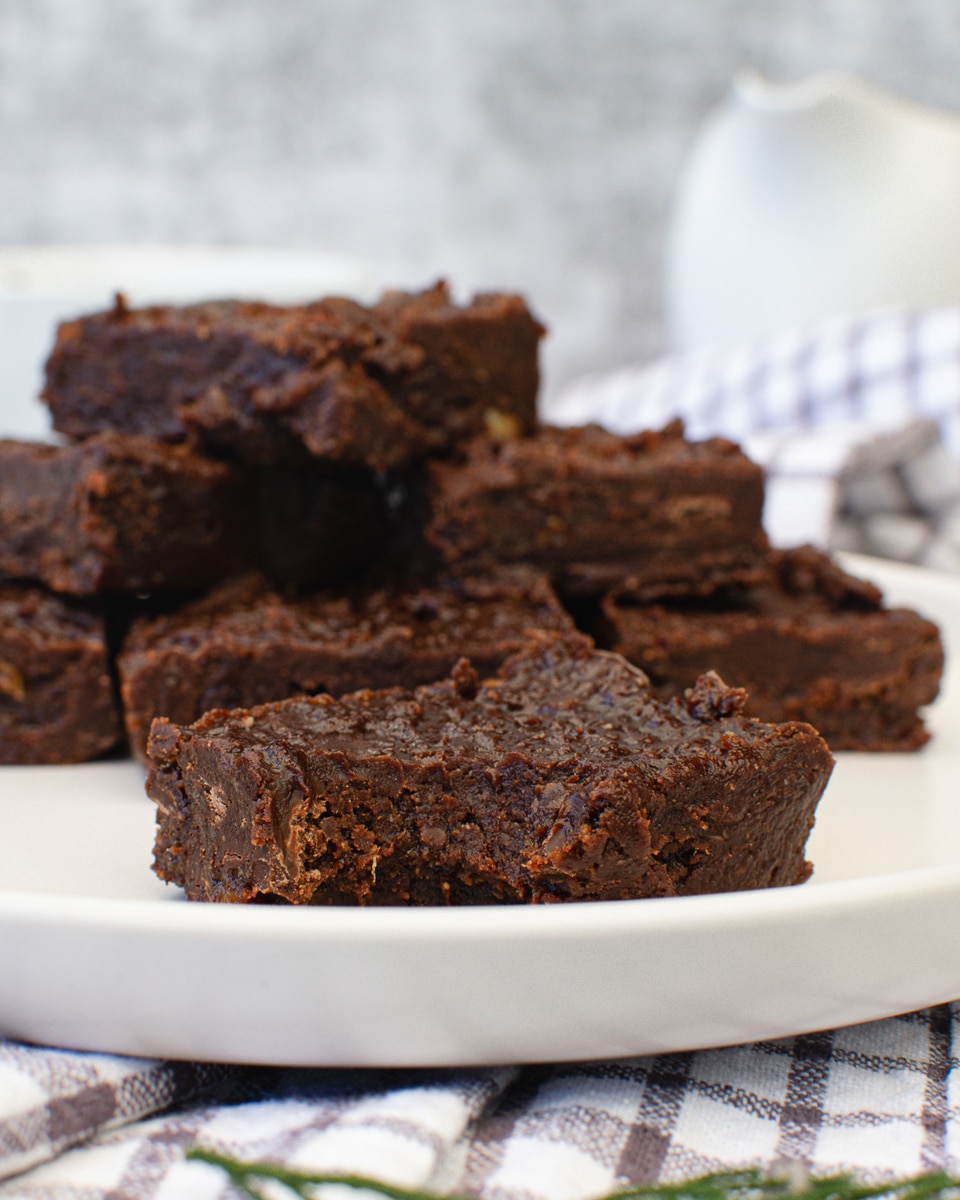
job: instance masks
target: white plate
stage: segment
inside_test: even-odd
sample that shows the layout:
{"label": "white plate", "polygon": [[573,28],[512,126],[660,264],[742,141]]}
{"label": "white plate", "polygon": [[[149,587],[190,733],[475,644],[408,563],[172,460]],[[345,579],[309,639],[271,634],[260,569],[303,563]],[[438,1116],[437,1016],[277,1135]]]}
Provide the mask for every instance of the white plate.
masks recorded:
{"label": "white plate", "polygon": [[[936,738],[917,755],[842,755],[823,801],[810,848],[816,879],[802,887],[731,895],[522,908],[321,910],[188,904],[149,873],[152,809],[142,794],[142,771],[130,762],[66,768],[0,768],[0,1030],[15,1038],[70,1047],[172,1057],[304,1065],[424,1065],[584,1059],[696,1048],[785,1035],[876,1018],[960,996],[960,673],[953,670],[929,720]],[[911,603],[941,621],[950,648],[960,648],[960,580],[903,567],[852,559],[853,568],[881,582],[891,600]]]}

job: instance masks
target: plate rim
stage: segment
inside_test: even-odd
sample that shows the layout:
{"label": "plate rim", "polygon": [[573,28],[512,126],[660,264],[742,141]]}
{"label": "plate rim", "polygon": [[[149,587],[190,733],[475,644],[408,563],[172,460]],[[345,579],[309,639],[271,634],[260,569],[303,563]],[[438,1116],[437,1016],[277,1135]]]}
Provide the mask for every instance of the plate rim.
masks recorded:
{"label": "plate rim", "polygon": [[438,906],[357,906],[242,905],[192,902],[179,896],[124,898],[0,889],[0,919],[30,919],[88,928],[101,924],[129,932],[154,928],[180,934],[233,934],[244,925],[255,925],[257,933],[333,936],[443,938],[454,932],[458,938],[520,933],[567,934],[571,925],[583,926],[652,927],[720,924],[724,926],[764,924],[816,914],[841,904],[850,907],[867,906],[898,893],[960,893],[960,860],[953,863],[929,865],[847,879],[711,894],[537,904]]}

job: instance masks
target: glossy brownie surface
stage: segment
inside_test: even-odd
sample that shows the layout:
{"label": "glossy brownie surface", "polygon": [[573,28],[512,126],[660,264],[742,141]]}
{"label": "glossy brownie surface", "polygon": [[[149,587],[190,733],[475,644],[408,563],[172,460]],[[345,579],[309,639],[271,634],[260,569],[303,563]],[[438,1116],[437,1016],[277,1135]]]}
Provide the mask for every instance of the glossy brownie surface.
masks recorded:
{"label": "glossy brownie surface", "polygon": [[645,676],[617,655],[596,651],[580,636],[544,635],[505,664],[497,678],[485,681],[462,659],[447,680],[414,690],[362,691],[337,700],[324,696],[206,716],[189,728],[157,720],[150,735],[148,792],[159,805],[155,869],[194,899],[353,904],[472,903],[609,899],[719,891],[799,883],[810,873],[803,848],[833,762],[821,737],[806,724],[767,726],[739,715],[743,695],[710,674],[681,703],[663,704],[653,699]]}
{"label": "glossy brownie surface", "polygon": [[55,428],[76,438],[111,429],[172,441],[195,440],[207,448],[248,462],[267,463],[308,456],[380,470],[441,449],[492,424],[522,433],[533,427],[538,383],[538,344],[544,330],[517,295],[480,295],[463,307],[453,303],[444,284],[421,293],[390,293],[370,308],[337,297],[290,309],[239,300],[180,307],[129,309],[120,301],[114,309],[63,324],[48,362],[43,397],[53,413]]}

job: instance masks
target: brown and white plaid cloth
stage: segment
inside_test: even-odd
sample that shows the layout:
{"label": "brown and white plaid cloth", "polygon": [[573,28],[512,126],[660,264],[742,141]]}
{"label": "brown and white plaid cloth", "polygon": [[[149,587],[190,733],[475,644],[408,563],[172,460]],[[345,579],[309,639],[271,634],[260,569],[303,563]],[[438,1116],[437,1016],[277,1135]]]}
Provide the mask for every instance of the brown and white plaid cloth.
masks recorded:
{"label": "brown and white plaid cloth", "polygon": [[960,307],[925,311],[887,311],[847,316],[774,333],[740,345],[718,345],[576,383],[551,399],[543,416],[557,424],[599,423],[619,434],[660,427],[679,415],[693,439],[721,435],[737,441],[769,471],[765,523],[775,545],[811,542],[828,549],[857,551],[960,572]]}
{"label": "brown and white plaid cloth", "polygon": [[587,1064],[447,1070],[300,1070],[161,1063],[0,1043],[0,1200],[225,1200],[236,1195],[217,1168],[184,1160],[184,1148],[195,1144],[239,1158],[274,1161],[304,1171],[366,1174],[397,1185],[503,1200],[571,1200],[599,1196],[634,1182],[674,1181],[728,1168],[751,1166],[781,1170],[793,1163],[815,1173],[851,1172],[870,1180],[906,1178],[932,1169],[960,1173],[960,1002],[865,1025],[738,1047]]}

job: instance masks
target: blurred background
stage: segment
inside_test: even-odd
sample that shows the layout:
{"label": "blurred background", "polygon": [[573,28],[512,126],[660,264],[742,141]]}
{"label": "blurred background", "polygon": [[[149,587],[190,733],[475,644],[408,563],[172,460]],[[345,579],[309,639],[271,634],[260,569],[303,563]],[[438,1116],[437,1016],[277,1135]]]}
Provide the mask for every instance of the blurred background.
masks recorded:
{"label": "blurred background", "polygon": [[948,0],[670,0],[486,0],[482,5],[443,0],[62,0],[0,0],[0,243],[194,243],[308,248],[338,252],[370,266],[383,283],[418,285],[446,275],[462,293],[482,286],[523,291],[552,330],[545,357],[548,390],[576,376],[650,358],[664,347],[663,256],[670,201],[695,131],[745,66],[785,83],[827,67],[845,68],[921,102],[960,109],[960,4]]}

